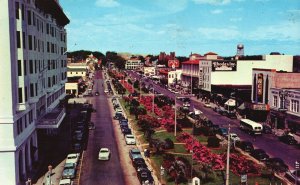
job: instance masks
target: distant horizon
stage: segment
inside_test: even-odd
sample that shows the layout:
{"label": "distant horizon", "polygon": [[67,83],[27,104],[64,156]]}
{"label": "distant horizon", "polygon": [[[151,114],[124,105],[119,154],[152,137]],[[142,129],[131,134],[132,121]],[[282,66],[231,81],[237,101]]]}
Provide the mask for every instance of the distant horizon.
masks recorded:
{"label": "distant horizon", "polygon": [[300,0],[294,0],[178,0],[170,2],[169,0],[92,0],[88,1],[82,0],[60,0],[60,4],[67,16],[70,20],[70,24],[66,26],[67,31],[68,49],[71,51],[81,48],[98,51],[104,53],[107,51],[124,52],[129,51],[133,53],[144,54],[155,54],[163,51],[167,53],[175,51],[177,56],[188,56],[191,52],[203,55],[203,54],[211,51],[216,53],[221,56],[234,56],[236,53],[236,47],[239,43],[244,45],[244,55],[264,55],[273,52],[283,53],[287,55],[300,55]]}

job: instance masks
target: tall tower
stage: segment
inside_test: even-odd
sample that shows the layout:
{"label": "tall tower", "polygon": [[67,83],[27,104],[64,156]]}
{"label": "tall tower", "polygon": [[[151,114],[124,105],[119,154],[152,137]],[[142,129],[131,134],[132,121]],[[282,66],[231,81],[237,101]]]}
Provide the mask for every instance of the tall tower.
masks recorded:
{"label": "tall tower", "polygon": [[244,56],[244,45],[242,44],[238,44],[237,47],[237,51],[236,56]]}

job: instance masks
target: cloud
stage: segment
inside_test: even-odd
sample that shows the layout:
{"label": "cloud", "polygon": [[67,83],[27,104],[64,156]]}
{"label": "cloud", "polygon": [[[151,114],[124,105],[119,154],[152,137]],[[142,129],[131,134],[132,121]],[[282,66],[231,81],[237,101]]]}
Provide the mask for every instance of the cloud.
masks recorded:
{"label": "cloud", "polygon": [[294,22],[286,21],[277,24],[271,25],[266,25],[258,27],[253,31],[249,33],[248,38],[250,40],[268,40],[287,41],[295,41],[300,40],[300,23],[298,22]]}
{"label": "cloud", "polygon": [[212,10],[211,13],[214,14],[219,14],[223,13],[223,10],[219,9],[214,9],[216,10]]}
{"label": "cloud", "polygon": [[95,5],[99,7],[116,7],[120,5],[117,1],[113,0],[96,0]]}
{"label": "cloud", "polygon": [[234,40],[239,38],[240,36],[241,38],[241,34],[236,27],[219,28],[209,27],[200,27],[202,28],[198,28],[198,30],[197,30],[204,39],[215,40],[225,41],[228,40]]}

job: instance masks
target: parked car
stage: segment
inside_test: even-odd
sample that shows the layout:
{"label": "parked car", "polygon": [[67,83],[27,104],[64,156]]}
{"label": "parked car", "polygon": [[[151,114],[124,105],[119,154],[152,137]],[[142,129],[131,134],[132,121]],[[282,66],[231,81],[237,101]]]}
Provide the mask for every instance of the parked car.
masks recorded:
{"label": "parked car", "polygon": [[261,161],[266,161],[270,158],[269,157],[263,149],[255,149],[249,154],[258,160]]}
{"label": "parked car", "polygon": [[119,120],[124,118],[123,113],[119,112],[116,112],[114,118],[115,120]]}
{"label": "parked car", "polygon": [[70,180],[72,179],[61,179],[59,183],[59,185],[71,185],[74,183]]}
{"label": "parked car", "polygon": [[138,158],[142,158],[141,151],[140,153],[139,149],[135,148],[133,148],[129,150],[129,156],[131,160]]}
{"label": "parked car", "polygon": [[93,122],[89,122],[88,125],[88,129],[90,130],[94,130],[95,128],[95,126]]}
{"label": "parked car", "polygon": [[218,135],[219,134],[224,137],[227,137],[228,133],[228,129],[223,127],[220,127],[218,131]]}
{"label": "parked car", "polygon": [[145,165],[145,160],[141,157],[136,157],[138,158],[133,158],[132,161],[133,166],[137,171],[138,167],[140,167]]}
{"label": "parked car", "polygon": [[263,128],[262,132],[266,134],[272,134],[272,128],[270,126],[264,125],[263,124]]}
{"label": "parked car", "polygon": [[79,142],[75,143],[72,145],[73,150],[76,152],[81,152],[82,148],[81,143],[77,143]]}
{"label": "parked car", "polygon": [[149,169],[145,168],[143,168],[137,171],[137,175],[139,180],[142,185],[154,185],[154,180]]}
{"label": "parked car", "polygon": [[70,153],[72,154],[68,154],[67,158],[65,163],[74,163],[76,167],[77,165],[79,160],[80,154],[81,153]]}
{"label": "parked car", "polygon": [[121,130],[124,136],[129,134],[133,134],[132,133],[131,129],[127,126],[126,128],[125,126],[121,128]]}
{"label": "parked car", "polygon": [[111,153],[109,149],[107,148],[101,148],[98,155],[98,160],[106,160],[106,161],[110,159],[111,155]]}
{"label": "parked car", "polygon": [[204,107],[209,108],[211,108],[211,104],[207,102],[207,103],[204,104]]}
{"label": "parked car", "polygon": [[131,134],[126,134],[125,136],[125,140],[127,145],[135,145],[136,143],[135,137]]}
{"label": "parked car", "polygon": [[242,141],[238,143],[237,146],[238,147],[242,149],[244,151],[250,153],[254,150],[253,144],[251,142],[247,141]]}
{"label": "parked car", "polygon": [[281,158],[270,158],[267,162],[266,160],[266,165],[270,168],[277,172],[282,172],[280,173],[288,171],[288,167],[285,163]]}
{"label": "parked car", "polygon": [[300,175],[300,172],[299,168],[296,172],[296,170],[291,170],[287,171],[285,175],[287,179],[288,179],[293,183],[297,182],[297,185],[300,185],[300,177],[299,173]]}
{"label": "parked car", "polygon": [[115,112],[121,112],[122,113],[123,112],[121,107],[117,107],[115,110]]}
{"label": "parked car", "polygon": [[109,93],[108,89],[106,89],[105,88],[104,93],[108,94],[106,93]]}
{"label": "parked car", "polygon": [[62,179],[71,179],[75,178],[76,174],[76,167],[74,163],[65,163],[62,175]]}
{"label": "parked car", "polygon": [[296,145],[297,143],[297,142],[292,134],[285,134],[287,135],[283,135],[279,137],[279,140],[287,144],[292,145]]}
{"label": "parked car", "polygon": [[239,142],[240,140],[240,138],[238,137],[236,133],[230,133],[230,136],[229,137],[232,142]]}

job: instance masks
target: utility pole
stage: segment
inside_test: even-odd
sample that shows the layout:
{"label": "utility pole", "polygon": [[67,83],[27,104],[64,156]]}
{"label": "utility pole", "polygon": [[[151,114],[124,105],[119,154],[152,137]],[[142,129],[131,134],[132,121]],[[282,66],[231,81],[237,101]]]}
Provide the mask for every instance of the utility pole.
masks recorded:
{"label": "utility pole", "polygon": [[226,181],[225,185],[229,185],[229,168],[230,170],[229,166],[230,162],[229,164],[230,156],[230,125],[229,123],[228,134],[228,142],[227,151],[227,155],[226,170]]}
{"label": "utility pole", "polygon": [[174,102],[175,106],[174,104],[175,111],[175,115],[174,122],[175,120],[174,127],[174,135],[176,138],[177,128],[177,115],[176,111],[177,113],[176,106],[177,100],[176,102],[177,98],[177,94],[175,94],[175,104]]}

